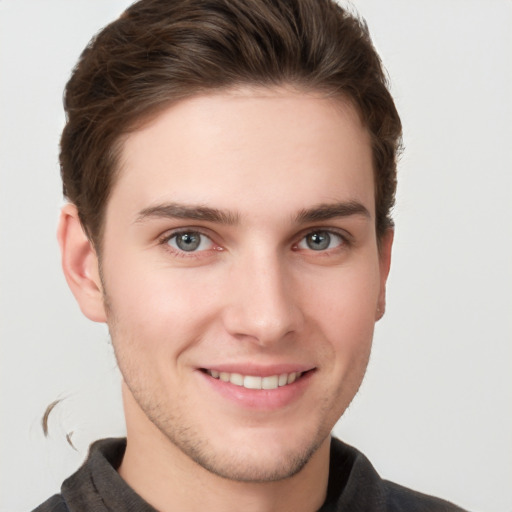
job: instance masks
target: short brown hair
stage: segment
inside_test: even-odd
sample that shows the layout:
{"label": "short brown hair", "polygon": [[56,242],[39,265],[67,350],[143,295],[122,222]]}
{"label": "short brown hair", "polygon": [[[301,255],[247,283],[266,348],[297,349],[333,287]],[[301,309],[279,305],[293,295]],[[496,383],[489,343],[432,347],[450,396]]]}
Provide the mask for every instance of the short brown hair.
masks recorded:
{"label": "short brown hair", "polygon": [[60,159],[64,195],[77,206],[82,225],[96,246],[100,246],[105,208],[114,183],[123,136],[150,115],[160,111],[171,102],[205,92],[243,85],[271,86],[290,85],[303,90],[323,92],[350,100],[356,107],[371,136],[376,188],[376,228],[379,238],[392,224],[390,213],[394,203],[396,184],[396,161],[401,142],[401,122],[388,89],[386,77],[363,20],[342,8],[332,0],[140,0],[93,38],[82,54],[66,87],[64,102],[68,121],[62,133]]}

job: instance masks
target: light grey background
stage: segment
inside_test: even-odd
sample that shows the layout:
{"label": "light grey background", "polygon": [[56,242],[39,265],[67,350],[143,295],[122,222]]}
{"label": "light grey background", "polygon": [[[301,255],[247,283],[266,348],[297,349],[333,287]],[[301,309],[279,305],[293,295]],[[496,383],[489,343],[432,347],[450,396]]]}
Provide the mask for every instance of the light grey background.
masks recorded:
{"label": "light grey background", "polygon": [[[404,122],[406,151],[401,163],[394,262],[390,278],[387,314],[377,327],[373,356],[365,383],[350,409],[335,429],[337,434],[366,453],[383,477],[454,501],[469,509],[493,512],[512,511],[512,4],[510,0],[355,0],[355,4],[366,19],[392,80],[392,89]],[[118,377],[105,326],[90,323],[80,313],[61,275],[55,230],[61,198],[57,159],[58,138],[64,122],[61,104],[62,89],[79,54],[93,33],[121,12],[128,0],[0,0],[0,385],[0,511],[27,511],[59,489],[61,481],[81,463],[93,438],[123,434]],[[50,438],[44,440],[39,422],[47,403],[65,397],[50,419]],[[64,436],[72,430],[77,452],[68,447]]]}

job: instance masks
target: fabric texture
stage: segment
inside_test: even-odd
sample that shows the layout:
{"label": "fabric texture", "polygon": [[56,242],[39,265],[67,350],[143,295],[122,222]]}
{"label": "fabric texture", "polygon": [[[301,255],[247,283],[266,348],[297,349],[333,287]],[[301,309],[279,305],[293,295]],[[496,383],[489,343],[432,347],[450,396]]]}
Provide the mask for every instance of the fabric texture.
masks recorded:
{"label": "fabric texture", "polygon": [[[380,478],[368,459],[359,451],[334,438],[332,438],[329,479],[326,501],[319,512],[464,512],[462,509],[446,501],[419,493]],[[91,444],[89,457],[77,472],[63,482],[61,493],[53,496],[32,512],[156,512],[156,510],[139,496],[127,485],[117,472],[123,457],[126,446],[126,439],[104,439]]]}

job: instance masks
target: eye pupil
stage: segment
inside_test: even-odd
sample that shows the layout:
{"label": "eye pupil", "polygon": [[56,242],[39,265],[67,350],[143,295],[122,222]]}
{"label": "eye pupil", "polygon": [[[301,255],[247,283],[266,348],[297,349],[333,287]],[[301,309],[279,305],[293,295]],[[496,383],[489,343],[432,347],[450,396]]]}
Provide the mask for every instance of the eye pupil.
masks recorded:
{"label": "eye pupil", "polygon": [[196,250],[199,246],[201,242],[201,236],[199,233],[189,232],[181,233],[176,236],[176,244],[181,250],[186,251],[192,251]]}
{"label": "eye pupil", "polygon": [[306,238],[306,242],[309,248],[313,250],[324,250],[329,247],[331,240],[329,233],[325,232],[317,232],[309,234]]}

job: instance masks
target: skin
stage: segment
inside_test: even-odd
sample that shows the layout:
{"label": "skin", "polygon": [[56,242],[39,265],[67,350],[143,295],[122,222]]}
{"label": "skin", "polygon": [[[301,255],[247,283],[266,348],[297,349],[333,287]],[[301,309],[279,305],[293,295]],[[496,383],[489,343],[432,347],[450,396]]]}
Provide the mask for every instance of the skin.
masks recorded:
{"label": "skin", "polygon": [[[159,510],[318,510],[326,495],[331,430],[356,394],[367,367],[375,324],[385,309],[385,286],[390,264],[392,232],[385,233],[379,248],[376,237],[372,156],[369,136],[352,106],[344,101],[286,89],[247,88],[194,97],[171,106],[125,139],[120,173],[107,205],[100,274],[97,254],[81,229],[74,205],[64,206],[59,229],[65,275],[86,317],[108,323],[122,376],[128,445],[119,473],[138,493]],[[286,390],[248,391],[212,378],[204,370],[234,368],[250,376],[297,368],[307,372]],[[199,248],[188,252],[179,248],[175,230],[200,238]],[[311,242],[330,234],[330,244],[320,249]]]}

